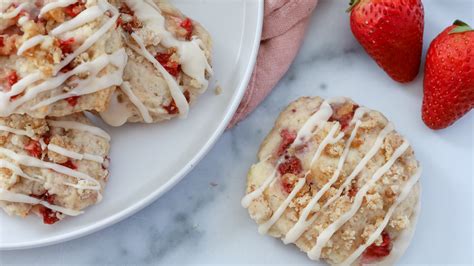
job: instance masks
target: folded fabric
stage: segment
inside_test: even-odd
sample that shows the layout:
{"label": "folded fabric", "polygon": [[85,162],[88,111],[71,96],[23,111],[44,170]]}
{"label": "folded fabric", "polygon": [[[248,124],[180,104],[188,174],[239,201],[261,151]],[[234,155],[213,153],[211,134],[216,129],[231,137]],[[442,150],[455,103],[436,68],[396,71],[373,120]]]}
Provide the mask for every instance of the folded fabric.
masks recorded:
{"label": "folded fabric", "polygon": [[317,0],[265,0],[264,21],[263,29],[260,47],[255,67],[247,89],[237,111],[228,126],[230,128],[243,119],[261,103],[287,71],[297,54],[302,42],[312,12],[317,4]]}

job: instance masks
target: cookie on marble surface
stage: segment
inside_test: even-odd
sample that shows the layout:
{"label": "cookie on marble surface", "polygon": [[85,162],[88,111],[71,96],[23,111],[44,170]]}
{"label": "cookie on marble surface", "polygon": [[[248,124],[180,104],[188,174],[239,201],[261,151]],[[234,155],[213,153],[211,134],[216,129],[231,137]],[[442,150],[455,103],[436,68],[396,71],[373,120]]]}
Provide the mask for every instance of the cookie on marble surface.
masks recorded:
{"label": "cookie on marble surface", "polygon": [[199,95],[203,93],[208,87],[208,80],[212,73],[211,65],[211,50],[212,42],[209,33],[197,22],[187,17],[165,0],[122,0],[117,2],[118,7],[121,13],[119,20],[129,60],[124,72],[124,82],[119,90],[115,92],[108,111],[101,113],[101,117],[110,125],[119,126],[127,122],[140,122],[151,123],[170,119],[177,116],[185,117],[189,111],[189,105],[195,102]]}
{"label": "cookie on marble surface", "polygon": [[123,72],[127,59],[120,35],[115,29],[119,14],[118,10],[106,0],[74,0],[60,1],[52,0],[38,1],[16,0],[3,0],[0,9],[0,116],[5,117],[12,114],[28,114],[33,117],[42,118],[49,116],[63,116],[86,110],[104,111],[115,88],[122,83]]}
{"label": "cookie on marble surface", "polygon": [[0,205],[8,214],[24,217],[32,213],[39,215],[46,224],[52,224],[62,219],[66,216],[76,216],[82,213],[83,209],[101,201],[103,190],[108,178],[108,157],[110,136],[104,131],[92,125],[88,118],[81,113],[77,113],[66,117],[46,119],[38,119],[23,115],[14,115],[4,118],[0,118]]}
{"label": "cookie on marble surface", "polygon": [[394,263],[407,247],[414,231],[419,207],[421,168],[408,141],[395,130],[393,125],[379,112],[363,107],[346,98],[322,99],[318,97],[303,97],[290,104],[279,116],[274,127],[261,145],[258,155],[259,162],[251,167],[247,180],[246,196],[242,200],[243,206],[247,208],[252,219],[258,223],[258,232],[282,239],[285,244],[294,243],[313,260],[322,260],[332,265],[382,262]]}

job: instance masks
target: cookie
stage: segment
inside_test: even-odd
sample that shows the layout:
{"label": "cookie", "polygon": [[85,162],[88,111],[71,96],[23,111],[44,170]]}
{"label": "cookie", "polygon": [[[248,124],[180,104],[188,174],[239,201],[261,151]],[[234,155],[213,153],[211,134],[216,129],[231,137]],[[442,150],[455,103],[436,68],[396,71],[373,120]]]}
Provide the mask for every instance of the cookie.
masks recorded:
{"label": "cookie", "polygon": [[9,0],[1,5],[0,18],[0,116],[4,117],[14,114],[27,114],[36,118],[43,118],[47,116],[63,116],[87,110],[102,111],[106,110],[112,94],[116,87],[122,83],[123,72],[127,59],[120,35],[115,28],[119,17],[119,11],[106,0],[29,1],[25,0]]}
{"label": "cookie", "polygon": [[208,88],[208,80],[212,72],[210,64],[211,58],[211,39],[208,33],[199,23],[185,16],[177,9],[164,0],[122,0],[117,2],[118,8],[121,13],[119,22],[129,59],[124,72],[124,82],[119,90],[115,92],[109,108],[106,112],[101,112],[101,117],[109,124],[113,126],[119,126],[127,122],[138,122],[151,123],[170,119],[177,116],[184,117],[188,114],[189,106]]}
{"label": "cookie", "polygon": [[421,168],[408,141],[395,130],[393,125],[379,112],[360,106],[346,98],[322,99],[318,97],[303,97],[290,104],[279,116],[274,127],[261,145],[258,155],[259,162],[251,167],[247,180],[247,194],[241,202],[259,226],[258,232],[282,239],[285,244],[293,243],[314,260],[322,260],[332,265],[338,264],[347,265],[362,263],[394,263],[407,247],[413,233],[419,208]]}
{"label": "cookie", "polygon": [[101,201],[103,190],[108,178],[108,157],[110,136],[104,131],[92,125],[90,121],[81,113],[60,118],[40,119],[33,118],[26,115],[14,115],[4,118],[0,118],[0,205],[8,214],[24,217],[32,213],[39,215],[46,224],[52,224],[62,219],[66,216],[76,216],[81,214],[85,208]]}

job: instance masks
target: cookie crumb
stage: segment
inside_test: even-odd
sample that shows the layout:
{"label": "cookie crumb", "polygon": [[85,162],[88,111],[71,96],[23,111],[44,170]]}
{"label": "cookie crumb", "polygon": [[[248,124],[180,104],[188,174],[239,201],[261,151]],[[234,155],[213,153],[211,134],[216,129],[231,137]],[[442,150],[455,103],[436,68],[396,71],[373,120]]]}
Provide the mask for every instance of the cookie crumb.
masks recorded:
{"label": "cookie crumb", "polygon": [[222,87],[219,85],[218,84],[215,88],[215,95],[221,95],[223,91]]}

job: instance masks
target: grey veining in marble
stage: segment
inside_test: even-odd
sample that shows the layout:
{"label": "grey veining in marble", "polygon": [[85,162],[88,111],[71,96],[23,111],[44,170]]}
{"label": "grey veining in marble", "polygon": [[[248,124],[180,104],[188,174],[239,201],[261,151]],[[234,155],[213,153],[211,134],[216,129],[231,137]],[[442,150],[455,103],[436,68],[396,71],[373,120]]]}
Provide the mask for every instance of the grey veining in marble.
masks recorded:
{"label": "grey veining in marble", "polygon": [[[343,13],[347,4],[345,0],[321,0],[315,12],[304,44],[299,55],[287,74],[271,95],[250,117],[235,128],[225,133],[204,160],[178,185],[150,206],[122,222],[94,234],[62,244],[32,250],[0,252],[0,264],[31,263],[52,264],[104,264],[108,263],[165,264],[188,264],[192,263],[209,264],[226,264],[230,263],[247,264],[315,264],[293,246],[285,246],[280,241],[257,234],[257,227],[240,204],[244,189],[246,172],[255,159],[259,145],[272,126],[277,115],[289,101],[304,95],[317,95],[328,97],[344,93],[364,103],[366,87],[379,87],[390,95],[398,90],[411,96],[406,108],[412,108],[414,118],[405,120],[396,116],[398,105],[387,105],[377,101],[370,102],[372,107],[394,117],[396,125],[403,125],[403,133],[410,137],[415,135],[408,128],[414,128],[431,135],[423,126],[419,117],[419,106],[421,102],[421,76],[408,85],[400,85],[390,80],[367,56],[350,33],[347,14]],[[472,182],[458,189],[460,194],[445,200],[439,200],[437,196],[443,191],[444,181],[432,176],[424,176],[424,207],[415,239],[401,262],[418,264],[422,263],[463,264],[472,264],[472,202],[467,205],[469,210],[456,208],[457,202],[472,198]],[[473,0],[425,0],[426,20],[425,40],[430,40],[458,16],[474,25]],[[455,146],[473,150],[473,141],[459,136],[472,132],[474,117],[471,113],[453,128],[438,134],[442,138],[449,137]],[[443,164],[435,158],[431,159],[431,152],[438,152],[435,147],[428,147],[423,140],[413,143],[421,161],[434,171],[445,171],[436,165]],[[441,211],[448,211],[453,218],[450,224],[440,218]],[[459,178],[472,179],[472,172],[464,171]],[[420,252],[420,247],[429,246],[433,252]],[[436,208],[431,208],[427,198],[437,202]],[[454,178],[448,175],[443,178]]]}

